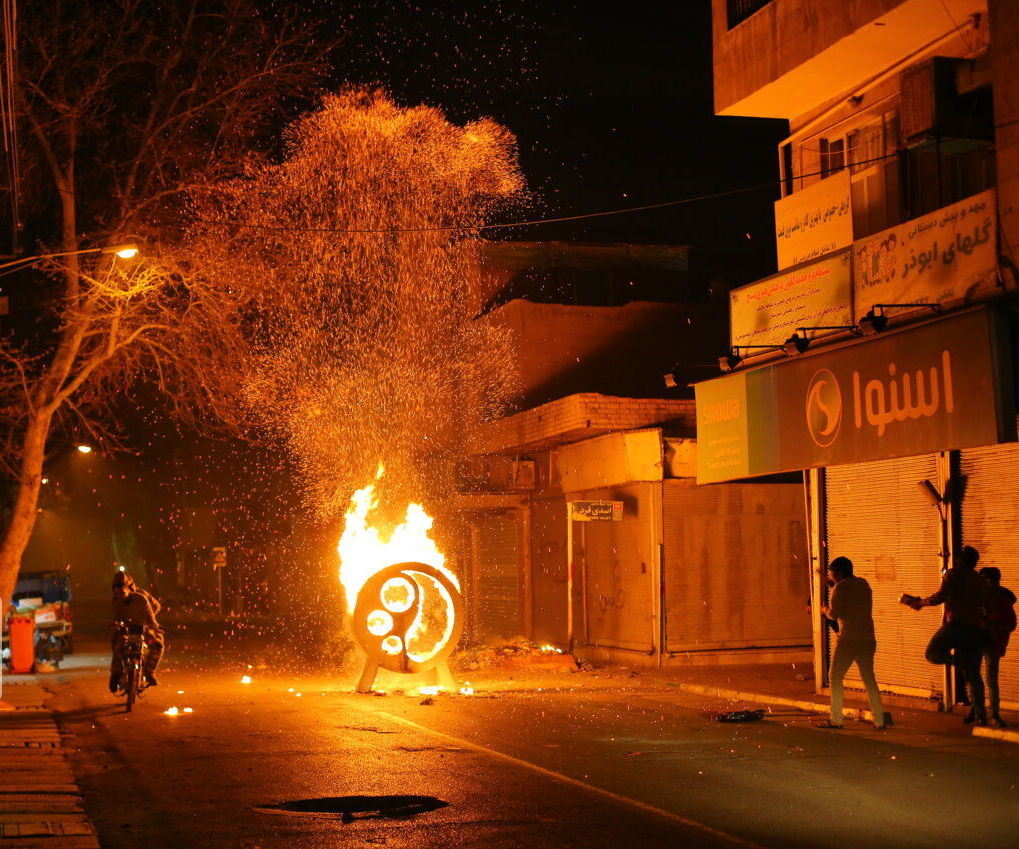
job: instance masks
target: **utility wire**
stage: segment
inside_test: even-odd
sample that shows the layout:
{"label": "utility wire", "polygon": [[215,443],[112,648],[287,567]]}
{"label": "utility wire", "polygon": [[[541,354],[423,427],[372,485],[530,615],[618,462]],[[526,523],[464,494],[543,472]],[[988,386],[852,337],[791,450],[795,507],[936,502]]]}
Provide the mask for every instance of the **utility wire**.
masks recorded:
{"label": "utility wire", "polygon": [[[199,218],[191,220],[213,226],[232,227],[280,232],[327,233],[344,234],[439,232],[448,232],[501,229],[585,220],[596,218],[628,214],[682,205],[736,195],[781,186],[784,181],[778,180],[765,183],[692,197],[652,204],[565,216],[533,219],[494,224],[393,228],[350,228],[304,227],[269,224],[259,224]],[[898,151],[849,163],[837,169],[830,169],[792,176],[793,180],[817,176],[829,176],[835,171],[880,161],[898,156]]]}

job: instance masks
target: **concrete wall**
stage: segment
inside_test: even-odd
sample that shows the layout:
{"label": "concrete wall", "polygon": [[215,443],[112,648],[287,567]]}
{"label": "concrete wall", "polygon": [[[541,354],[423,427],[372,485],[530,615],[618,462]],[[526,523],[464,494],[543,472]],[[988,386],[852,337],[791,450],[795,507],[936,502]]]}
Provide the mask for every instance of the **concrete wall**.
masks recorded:
{"label": "concrete wall", "polygon": [[590,392],[633,397],[662,396],[665,391],[662,377],[678,359],[690,362],[710,362],[728,347],[727,316],[717,306],[635,302],[619,307],[582,307],[514,300],[484,318],[510,329],[517,344],[519,371],[524,386],[520,406],[523,410],[570,394]]}
{"label": "concrete wall", "polygon": [[992,42],[994,108],[995,114],[999,217],[1001,245],[999,252],[1012,263],[1010,284],[1014,290],[1019,284],[1019,214],[1019,4],[1012,0],[992,0],[990,7]]}

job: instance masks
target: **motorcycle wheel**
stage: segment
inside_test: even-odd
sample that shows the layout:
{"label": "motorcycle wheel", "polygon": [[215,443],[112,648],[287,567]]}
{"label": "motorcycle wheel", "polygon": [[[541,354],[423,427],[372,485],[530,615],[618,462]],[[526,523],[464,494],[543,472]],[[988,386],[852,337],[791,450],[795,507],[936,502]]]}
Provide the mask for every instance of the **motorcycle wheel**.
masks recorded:
{"label": "motorcycle wheel", "polygon": [[131,712],[139,691],[139,670],[137,666],[133,665],[127,672],[126,679],[126,712]]}

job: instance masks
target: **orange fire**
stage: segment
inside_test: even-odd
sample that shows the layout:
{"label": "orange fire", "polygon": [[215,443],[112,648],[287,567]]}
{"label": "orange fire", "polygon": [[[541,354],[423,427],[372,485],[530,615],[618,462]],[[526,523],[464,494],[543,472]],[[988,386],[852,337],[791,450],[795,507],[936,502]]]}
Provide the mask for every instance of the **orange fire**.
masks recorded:
{"label": "orange fire", "polygon": [[[391,565],[406,562],[417,562],[427,564],[441,571],[459,591],[460,586],[456,576],[445,567],[445,558],[429,534],[434,522],[421,505],[414,503],[408,504],[404,521],[398,525],[384,538],[379,529],[370,524],[369,515],[378,505],[376,494],[376,484],[372,483],[354,493],[345,518],[345,527],[338,545],[340,564],[340,580],[345,590],[348,612],[353,613],[359,591],[373,574]],[[375,481],[382,478],[385,468],[380,465]]]}

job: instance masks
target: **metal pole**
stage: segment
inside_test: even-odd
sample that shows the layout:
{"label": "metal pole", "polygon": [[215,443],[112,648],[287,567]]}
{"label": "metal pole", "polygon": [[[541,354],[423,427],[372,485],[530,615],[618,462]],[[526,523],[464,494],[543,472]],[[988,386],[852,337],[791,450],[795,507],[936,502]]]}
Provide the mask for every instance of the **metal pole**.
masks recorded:
{"label": "metal pole", "polygon": [[573,531],[572,508],[571,503],[567,501],[567,652],[572,656],[574,648],[574,577],[573,554]]}

